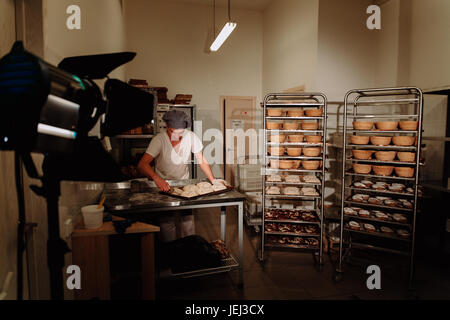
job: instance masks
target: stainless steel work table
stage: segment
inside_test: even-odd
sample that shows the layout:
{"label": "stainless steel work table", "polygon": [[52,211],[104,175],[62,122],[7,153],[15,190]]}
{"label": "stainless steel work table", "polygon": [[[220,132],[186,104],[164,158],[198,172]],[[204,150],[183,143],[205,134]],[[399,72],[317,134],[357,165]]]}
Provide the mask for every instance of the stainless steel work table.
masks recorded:
{"label": "stainless steel work table", "polygon": [[[133,181],[105,184],[104,194],[106,198],[104,206],[109,213],[118,215],[122,217],[127,217],[127,214],[145,217],[166,211],[171,211],[187,209],[195,209],[221,207],[220,221],[221,229],[221,238],[226,244],[226,207],[237,206],[238,212],[238,259],[237,261],[232,254],[230,258],[223,261],[223,266],[219,267],[170,275],[184,278],[231,271],[239,269],[239,286],[243,286],[243,203],[246,196],[234,190],[219,194],[199,197],[199,198],[186,200],[173,197],[160,193],[153,181],[143,180],[133,180]],[[201,180],[168,180],[169,185],[173,187],[197,183]]]}

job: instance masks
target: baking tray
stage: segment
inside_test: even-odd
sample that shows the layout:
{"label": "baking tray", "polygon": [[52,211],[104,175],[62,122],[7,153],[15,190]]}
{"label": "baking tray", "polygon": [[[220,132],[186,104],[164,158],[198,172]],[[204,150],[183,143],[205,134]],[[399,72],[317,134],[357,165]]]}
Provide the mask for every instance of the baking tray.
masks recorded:
{"label": "baking tray", "polygon": [[225,189],[213,192],[200,195],[192,197],[186,197],[179,195],[175,195],[171,193],[162,191],[159,192],[162,194],[168,195],[172,197],[181,199],[185,200],[189,200],[196,199],[202,197],[220,194],[223,193],[228,192],[234,189],[235,188],[230,186]]}

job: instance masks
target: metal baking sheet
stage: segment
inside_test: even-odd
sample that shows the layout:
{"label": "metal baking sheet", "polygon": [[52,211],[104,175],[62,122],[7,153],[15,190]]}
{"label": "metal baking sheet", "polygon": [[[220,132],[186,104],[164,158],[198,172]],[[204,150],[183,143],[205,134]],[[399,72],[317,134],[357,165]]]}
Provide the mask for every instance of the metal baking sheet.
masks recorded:
{"label": "metal baking sheet", "polygon": [[176,195],[169,192],[160,191],[161,194],[164,194],[172,197],[181,199],[186,200],[191,200],[201,198],[199,197],[210,196],[220,194],[227,192],[228,192],[234,189],[233,187],[227,187],[226,189],[213,192],[200,195],[192,197],[185,197],[180,195]]}

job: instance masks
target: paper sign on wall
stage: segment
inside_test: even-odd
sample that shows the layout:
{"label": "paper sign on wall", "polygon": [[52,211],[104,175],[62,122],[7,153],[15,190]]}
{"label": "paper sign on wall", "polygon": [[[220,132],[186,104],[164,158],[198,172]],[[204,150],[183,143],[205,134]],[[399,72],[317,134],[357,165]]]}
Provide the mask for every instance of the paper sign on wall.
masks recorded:
{"label": "paper sign on wall", "polygon": [[240,129],[244,129],[244,120],[238,119],[237,120],[233,119],[232,122],[232,129],[235,130]]}

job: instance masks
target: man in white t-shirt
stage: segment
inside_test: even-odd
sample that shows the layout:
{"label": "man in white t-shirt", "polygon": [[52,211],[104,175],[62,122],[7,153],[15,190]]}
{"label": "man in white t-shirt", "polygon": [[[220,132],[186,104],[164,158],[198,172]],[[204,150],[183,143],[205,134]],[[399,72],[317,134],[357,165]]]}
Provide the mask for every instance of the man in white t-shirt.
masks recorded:
{"label": "man in white t-shirt", "polygon": [[[210,167],[202,153],[203,145],[199,137],[191,131],[187,130],[191,125],[191,118],[185,113],[178,110],[171,110],[164,115],[163,119],[167,124],[167,130],[156,135],[151,141],[146,152],[140,161],[138,167],[141,173],[153,180],[160,190],[165,191],[169,191],[170,187],[166,180],[178,180],[189,179],[189,169],[188,165],[191,158],[191,152],[195,155],[200,167],[212,184],[227,184],[223,179],[215,179]],[[174,214],[166,214],[160,218],[161,235],[164,242],[174,241],[177,237],[177,232]],[[181,212],[181,217],[180,236],[183,237],[191,235],[195,233],[194,219],[191,210]],[[155,171],[151,168],[150,163],[155,159]]]}

